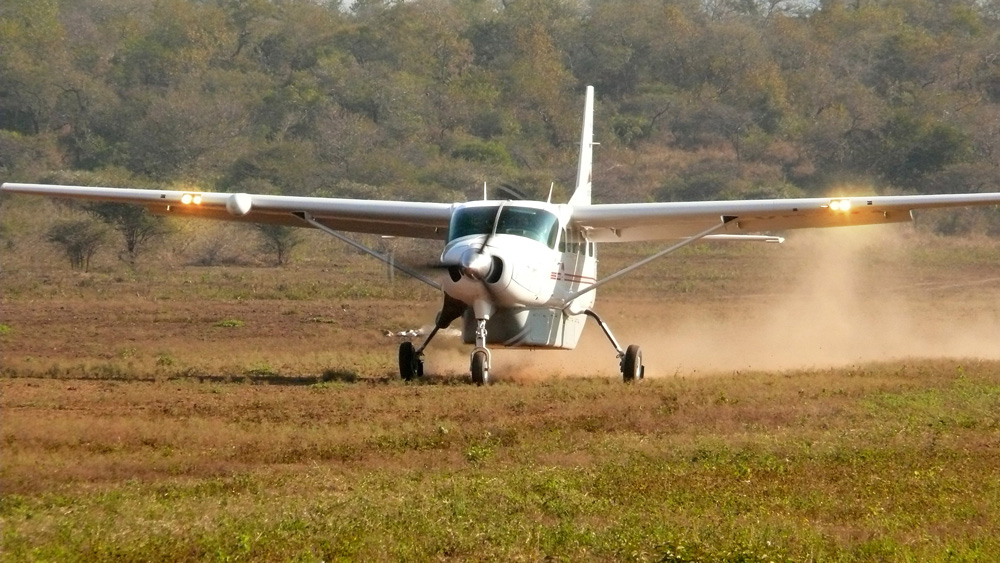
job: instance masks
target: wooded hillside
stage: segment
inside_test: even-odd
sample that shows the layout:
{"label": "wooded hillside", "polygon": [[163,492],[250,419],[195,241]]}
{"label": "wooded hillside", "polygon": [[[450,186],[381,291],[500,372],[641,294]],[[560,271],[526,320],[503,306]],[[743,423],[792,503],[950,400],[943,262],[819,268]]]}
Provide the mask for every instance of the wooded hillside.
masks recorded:
{"label": "wooded hillside", "polygon": [[361,0],[350,6],[314,0],[5,0],[0,7],[0,171],[4,180],[140,185],[194,184],[204,189],[312,195],[448,200],[478,196],[485,180],[494,188],[506,183],[534,197],[544,197],[552,181],[563,198],[573,182],[584,86],[592,83],[598,92],[595,197],[602,202],[781,196],[840,192],[939,192],[1000,191],[1000,3],[965,0],[824,1],[817,4],[767,0],[578,0],[419,0],[404,3]]}

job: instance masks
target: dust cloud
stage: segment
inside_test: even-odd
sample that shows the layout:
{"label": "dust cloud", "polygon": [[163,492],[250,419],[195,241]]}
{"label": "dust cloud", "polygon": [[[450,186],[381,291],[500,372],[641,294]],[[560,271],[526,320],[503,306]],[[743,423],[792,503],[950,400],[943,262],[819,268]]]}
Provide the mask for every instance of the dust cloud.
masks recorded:
{"label": "dust cloud", "polygon": [[[656,294],[639,301],[598,299],[598,306],[624,346],[631,342],[642,345],[647,377],[717,373],[750,370],[782,370],[831,367],[909,358],[965,358],[1000,359],[1000,279],[984,273],[937,271],[930,279],[916,276],[934,269],[912,264],[921,238],[898,226],[796,232],[781,248],[792,255],[752,265],[772,271],[775,282],[761,287],[743,283],[739,292],[720,298],[701,297],[696,292],[658,302]],[[617,374],[618,363],[613,350],[598,328],[589,322],[577,351],[496,351],[494,377],[523,382],[541,378]],[[457,372],[467,369],[467,357],[455,358]]]}
{"label": "dust cloud", "polygon": [[[906,239],[897,226],[803,232],[785,244],[796,245],[797,263],[784,274],[790,282],[786,292],[734,298],[734,306],[719,312],[718,317],[690,316],[656,328],[649,337],[655,344],[647,347],[646,363],[658,374],[707,371],[774,370],[838,366],[895,359],[942,357],[1000,359],[1000,279],[977,287],[975,280],[950,277],[938,282],[926,282],[894,272],[896,265],[877,258],[908,254],[919,241]],[[987,284],[992,291],[987,294],[980,292]]]}

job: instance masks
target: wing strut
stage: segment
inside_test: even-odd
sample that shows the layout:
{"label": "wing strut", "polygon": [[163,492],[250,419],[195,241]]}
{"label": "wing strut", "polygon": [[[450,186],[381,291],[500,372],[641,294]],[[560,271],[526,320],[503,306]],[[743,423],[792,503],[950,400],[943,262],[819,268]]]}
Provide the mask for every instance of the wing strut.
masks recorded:
{"label": "wing strut", "polygon": [[727,224],[736,219],[736,216],[723,216],[720,223],[697,234],[683,240],[636,263],[608,276],[601,280],[568,296],[565,300],[567,307],[575,299],[613,280],[625,275],[638,268],[650,262],[668,254],[675,252],[688,245],[698,241],[724,228]]}
{"label": "wing strut", "polygon": [[366,253],[396,269],[436,289],[440,290],[442,285],[413,270],[405,266],[398,264],[388,256],[382,253],[376,251],[333,229],[319,222],[309,212],[296,212],[293,214],[312,226],[336,238],[361,251]]}

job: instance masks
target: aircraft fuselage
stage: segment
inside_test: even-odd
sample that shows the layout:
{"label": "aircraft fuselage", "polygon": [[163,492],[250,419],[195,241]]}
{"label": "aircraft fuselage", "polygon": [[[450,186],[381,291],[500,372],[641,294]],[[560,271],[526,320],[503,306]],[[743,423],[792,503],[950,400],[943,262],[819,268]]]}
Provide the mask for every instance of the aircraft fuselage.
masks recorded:
{"label": "aircraft fuselage", "polygon": [[568,224],[568,211],[562,206],[538,202],[512,202],[482,201],[457,206],[450,226],[448,242],[441,255],[441,262],[449,267],[442,286],[444,293],[470,306],[463,316],[463,337],[468,344],[475,341],[476,318],[487,318],[487,343],[517,347],[571,349],[576,346],[585,323],[583,311],[593,306],[596,293],[590,292],[568,302],[567,298],[577,291],[595,283],[597,262],[593,244]]}

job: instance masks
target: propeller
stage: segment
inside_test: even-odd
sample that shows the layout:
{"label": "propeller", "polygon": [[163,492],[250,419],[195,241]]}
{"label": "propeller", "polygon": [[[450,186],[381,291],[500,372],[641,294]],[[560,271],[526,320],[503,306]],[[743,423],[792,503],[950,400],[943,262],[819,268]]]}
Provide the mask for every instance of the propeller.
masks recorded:
{"label": "propeller", "polygon": [[498,186],[497,191],[501,192],[509,197],[510,200],[521,201],[529,199],[526,193],[518,187],[507,183],[503,183]]}
{"label": "propeller", "polygon": [[486,249],[496,234],[500,217],[504,204],[501,202],[494,217],[492,227],[478,248],[471,246],[460,256],[458,262],[440,262],[432,267],[439,269],[447,269],[453,281],[459,281],[464,276],[481,282],[489,295],[493,297],[492,288],[488,285],[499,280],[503,269],[503,260],[490,254]]}

